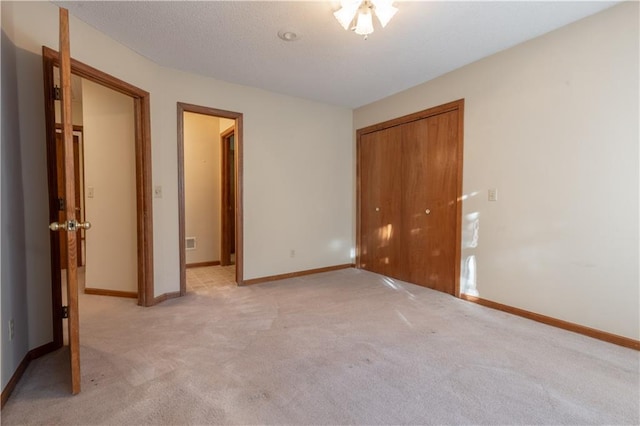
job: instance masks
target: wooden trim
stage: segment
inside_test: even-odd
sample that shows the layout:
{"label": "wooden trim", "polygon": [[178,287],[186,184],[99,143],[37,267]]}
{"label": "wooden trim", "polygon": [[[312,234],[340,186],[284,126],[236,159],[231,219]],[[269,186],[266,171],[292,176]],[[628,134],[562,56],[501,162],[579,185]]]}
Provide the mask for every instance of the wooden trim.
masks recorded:
{"label": "wooden trim", "polygon": [[186,244],[185,240],[186,236],[185,225],[185,196],[184,157],[184,110],[178,102],[177,111],[177,139],[178,183],[179,218],[178,222],[179,230],[179,264],[180,296],[186,295]]}
{"label": "wooden trim", "polygon": [[23,375],[31,361],[30,352],[27,352],[14,373],[11,377],[4,389],[2,390],[0,404],[0,408],[3,408],[9,397],[15,388],[17,384]]}
{"label": "wooden trim", "polygon": [[457,161],[456,186],[457,190],[456,217],[456,229],[455,233],[456,249],[454,263],[454,296],[460,296],[460,268],[462,252],[462,238],[463,168],[464,134],[464,99],[459,99],[445,104],[362,128],[356,130],[356,239],[355,264],[358,269],[362,267],[360,254],[362,243],[361,212],[361,139],[364,135],[426,118],[448,112],[455,111],[459,112],[458,122]]}
{"label": "wooden trim", "polygon": [[464,300],[494,309],[542,323],[569,331],[621,346],[636,350],[640,350],[640,341],[573,323],[507,305],[473,296],[461,293],[460,298]]}
{"label": "wooden trim", "polygon": [[180,291],[176,291],[178,292],[173,292],[165,293],[161,295],[154,298],[153,301],[152,306],[170,299],[177,298],[183,296]]}
{"label": "wooden trim", "polygon": [[59,349],[55,344],[54,342],[50,342],[35,348],[29,351],[30,360],[33,360],[43,356],[56,350]]}
{"label": "wooden trim", "polygon": [[220,134],[220,164],[221,168],[220,185],[220,224],[220,264],[224,266],[231,265],[231,256],[229,232],[230,223],[229,216],[230,202],[231,204],[228,188],[230,184],[229,173],[229,169],[230,165],[228,160],[230,151],[228,142],[230,137],[235,134],[235,126],[233,126]]}
{"label": "wooden trim", "polygon": [[220,261],[209,261],[207,262],[202,262],[186,264],[186,268],[196,268],[201,267],[216,266],[220,265]]}
{"label": "wooden trim", "polygon": [[[138,279],[138,305],[151,307],[154,303],[153,256],[153,242],[152,169],[150,126],[150,93],[83,63],[71,58],[71,73],[133,98],[134,104],[135,126],[137,227]],[[59,64],[58,53],[53,49],[43,46],[42,50],[44,78],[46,131],[48,165],[55,159],[55,113],[52,95],[53,85],[53,67]],[[62,329],[60,311],[61,302],[60,289],[60,278],[59,255],[55,250],[51,250],[52,264],[52,276],[54,340],[62,347]],[[56,170],[48,170],[49,194],[55,194]],[[50,222],[57,221],[57,206],[50,196]],[[51,233],[51,247],[59,247],[57,233]]]}
{"label": "wooden trim", "polygon": [[460,293],[461,267],[462,251],[462,231],[463,197],[463,162],[464,140],[464,111],[465,101],[462,99],[455,102],[458,110],[457,157],[457,178],[456,186],[457,190],[456,215],[456,233],[455,237],[456,245],[454,269],[454,275],[455,279],[454,288],[454,296],[458,297]]}
{"label": "wooden trim", "polygon": [[104,289],[92,288],[85,288],[84,293],[91,295],[97,295],[117,297],[132,298],[137,299],[138,297],[137,292],[124,291]]}
{"label": "wooden trim", "polygon": [[236,151],[235,155],[236,169],[236,257],[235,261],[236,269],[236,283],[241,286],[243,282],[243,204],[242,200],[243,188],[243,160],[242,156],[243,136],[243,114],[235,112],[178,102],[177,107],[178,188],[179,212],[179,238],[180,288],[179,295],[186,295],[186,289],[185,223],[184,153],[184,112],[190,112],[235,120],[235,144]]}
{"label": "wooden trim", "polygon": [[355,259],[355,267],[361,270],[362,266],[361,256],[362,238],[362,226],[361,222],[362,212],[362,199],[361,194],[362,188],[361,184],[362,174],[362,150],[361,133],[357,130],[356,137],[356,236]]}
{"label": "wooden trim", "polygon": [[137,211],[138,272],[138,304],[142,306],[151,306],[154,298],[154,280],[153,273],[154,269],[153,256],[153,223],[152,176],[152,163],[150,126],[150,96],[148,95],[138,98],[134,98],[134,103],[136,143],[136,183],[137,189],[136,193]]}
{"label": "wooden trim", "polygon": [[35,348],[27,352],[1,393],[0,400],[0,408],[3,408],[8,399],[20,380],[32,360],[33,360],[60,348],[56,343],[52,341],[44,345]]}
{"label": "wooden trim", "polygon": [[455,110],[459,110],[464,103],[464,99],[461,99],[414,113],[403,116],[365,127],[357,130],[357,134],[358,138],[363,135],[367,134],[415,121]]}
{"label": "wooden trim", "polygon": [[242,285],[246,286],[255,284],[292,278],[314,274],[325,272],[351,268],[355,266],[354,264],[342,264],[332,266],[300,271],[288,273],[245,280]]}
{"label": "wooden trim", "polygon": [[[74,132],[78,132],[83,133],[83,126],[81,125],[72,125],[72,129]],[[62,125],[58,123],[55,123],[55,129],[58,130],[62,130]]]}
{"label": "wooden trim", "polygon": [[[117,78],[72,58],[71,63],[72,74],[79,76],[128,96],[136,98],[142,98],[148,96],[148,92]],[[43,57],[49,58],[54,61],[54,65],[58,66],[58,52],[53,49],[43,46]],[[47,97],[51,97],[51,92],[47,92]]]}
{"label": "wooden trim", "polygon": [[243,115],[241,114],[236,118],[235,129],[235,157],[236,167],[235,171],[236,181],[236,221],[235,225],[236,229],[236,240],[235,244],[236,254],[235,260],[236,268],[236,283],[240,286],[244,284],[243,266],[244,264],[243,238],[244,233],[243,218],[243,176],[244,174],[243,169],[244,165],[243,154]]}

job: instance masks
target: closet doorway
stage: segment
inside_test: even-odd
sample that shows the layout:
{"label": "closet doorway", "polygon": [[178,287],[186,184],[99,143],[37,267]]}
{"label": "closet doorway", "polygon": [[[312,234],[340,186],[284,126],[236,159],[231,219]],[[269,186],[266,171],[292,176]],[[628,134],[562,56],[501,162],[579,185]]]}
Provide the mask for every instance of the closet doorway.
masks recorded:
{"label": "closet doorway", "polygon": [[180,295],[197,287],[211,286],[213,280],[242,285],[242,188],[241,184],[242,170],[242,114],[234,112],[183,103],[178,103],[178,143],[180,278]]}
{"label": "closet doorway", "polygon": [[357,135],[358,184],[357,267],[387,276],[458,296],[459,286],[461,245],[463,121],[464,100],[454,102],[358,130]]}

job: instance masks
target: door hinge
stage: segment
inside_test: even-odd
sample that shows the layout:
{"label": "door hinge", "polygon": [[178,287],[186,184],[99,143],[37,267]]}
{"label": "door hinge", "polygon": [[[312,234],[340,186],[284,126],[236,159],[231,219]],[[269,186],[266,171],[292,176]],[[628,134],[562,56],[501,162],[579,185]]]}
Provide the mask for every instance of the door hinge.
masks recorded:
{"label": "door hinge", "polygon": [[57,200],[58,206],[58,210],[60,211],[64,211],[65,209],[65,200],[62,198],[58,198]]}
{"label": "door hinge", "polygon": [[56,86],[54,86],[53,91],[53,99],[56,100],[61,100],[61,92],[60,87]]}
{"label": "door hinge", "polygon": [[62,318],[64,319],[69,317],[68,306],[62,306],[61,313]]}

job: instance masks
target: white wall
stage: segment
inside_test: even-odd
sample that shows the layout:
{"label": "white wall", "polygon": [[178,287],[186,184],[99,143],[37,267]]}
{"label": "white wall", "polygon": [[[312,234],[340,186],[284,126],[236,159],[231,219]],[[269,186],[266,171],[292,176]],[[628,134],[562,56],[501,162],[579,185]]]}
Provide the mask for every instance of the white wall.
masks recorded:
{"label": "white wall", "polygon": [[[179,291],[178,199],[177,192],[177,137],[176,102],[184,102],[244,113],[244,275],[245,279],[352,262],[351,249],[354,243],[352,222],[343,218],[353,216],[352,143],[352,110],[276,94],[160,67],[71,16],[70,23],[71,51],[74,58],[150,92],[153,185],[163,187],[163,197],[153,199],[155,295]],[[15,47],[19,130],[22,162],[24,195],[26,284],[28,310],[29,348],[52,341],[50,272],[45,134],[42,82],[42,45],[58,48],[58,8],[49,2],[8,2],[2,1],[2,28],[11,27],[11,40]],[[295,258],[288,257],[291,248],[298,252]]]}
{"label": "white wall", "polygon": [[[92,228],[86,232],[86,287],[90,288],[133,292],[137,292],[137,231],[136,218],[135,143],[134,108],[132,98],[87,80],[83,79],[83,103],[85,191],[85,218],[92,223]],[[89,196],[92,188],[94,197]]]}
{"label": "white wall", "polygon": [[[16,193],[11,194],[11,202],[21,213],[22,221],[11,225],[17,233],[7,249],[13,252],[18,275],[13,276],[16,292],[26,291],[26,322],[16,323],[16,329],[22,328],[22,338],[28,339],[28,348],[32,349],[52,341],[51,319],[52,315],[51,292],[50,245],[48,203],[47,168],[45,144],[42,79],[42,57],[34,50],[28,51],[23,48],[24,34],[20,27],[24,25],[15,19],[20,3],[1,2],[2,14],[2,28],[10,41],[3,40],[2,49],[6,46],[15,53],[15,81],[10,89],[17,97],[17,103],[3,104],[2,109],[13,109],[9,123],[13,123],[10,143],[13,147],[13,157],[9,156],[10,161],[19,161],[10,172],[21,186],[14,186]],[[25,309],[15,300],[13,310]],[[6,234],[3,228],[2,239],[9,238]],[[3,360],[5,355],[5,344],[2,348]],[[4,131],[5,122],[3,117],[2,126]],[[8,377],[2,376],[3,383]],[[3,290],[6,283],[3,279]]]}
{"label": "white wall", "polygon": [[228,119],[224,118],[220,118],[220,132],[221,134],[235,125],[235,120]]}
{"label": "white wall", "polygon": [[[25,185],[21,161],[23,147],[15,141],[20,141],[20,134],[18,110],[17,69],[16,47],[11,40],[11,28],[6,28],[3,21],[2,33],[1,72],[1,152],[0,156],[1,194],[0,199],[1,209],[1,276],[0,307],[1,363],[0,382],[3,389],[30,348],[28,337],[27,266],[26,253],[25,205],[24,192]],[[14,337],[10,340],[8,324],[13,318],[14,324]]]}
{"label": "white wall", "polygon": [[[165,194],[177,194],[175,138],[170,136],[162,147],[155,135],[175,135],[175,102],[179,101],[244,113],[244,278],[248,279],[338,264],[350,263],[354,237],[352,223],[343,219],[352,216],[353,208],[352,165],[353,158],[351,142],[352,123],[350,110],[217,81],[176,70],[162,69],[165,88],[153,95],[160,104],[152,108],[152,118],[160,130],[154,132],[154,178],[160,167],[164,172],[156,183],[165,186]],[[178,253],[177,236],[172,236],[177,220],[176,203],[172,200],[170,205],[154,210],[154,225],[166,223],[164,234],[155,233],[156,276],[173,277],[175,270],[172,266]],[[289,258],[290,249],[296,249],[297,257]],[[156,292],[159,285],[156,277]],[[158,244],[165,250],[158,250]]]}
{"label": "white wall", "polygon": [[220,261],[220,203],[221,199],[220,190],[220,119],[216,117],[200,114],[185,112],[184,117],[185,223],[185,231],[186,237],[196,237],[196,250],[186,250],[186,264],[216,261]]}
{"label": "white wall", "polygon": [[[467,66],[427,83],[356,110],[354,114],[354,129],[465,97],[464,164],[464,219],[463,263],[474,256],[477,266],[475,283],[467,270],[462,281],[468,292],[476,292],[483,298],[635,339],[640,338],[639,313],[638,145],[639,39],[637,2],[628,2]],[[488,188],[498,188],[498,202],[487,202]],[[478,218],[478,246],[473,246],[472,222]]]}

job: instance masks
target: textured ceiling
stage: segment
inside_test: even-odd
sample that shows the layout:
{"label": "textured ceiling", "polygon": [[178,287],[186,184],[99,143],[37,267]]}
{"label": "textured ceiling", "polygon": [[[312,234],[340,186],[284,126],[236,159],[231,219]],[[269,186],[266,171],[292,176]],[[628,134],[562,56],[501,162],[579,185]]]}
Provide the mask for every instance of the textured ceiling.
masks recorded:
{"label": "textured ceiling", "polygon": [[[70,13],[135,51],[161,65],[184,70],[226,81],[332,104],[355,108],[432,79],[457,68],[612,6],[617,2],[548,1],[542,2],[516,1],[485,2],[435,1],[396,2],[399,11],[384,30],[375,22],[376,31],[367,40],[341,27],[331,13],[340,6],[336,1],[195,1],[153,1],[77,1],[71,2],[53,1],[58,5],[68,8]],[[283,42],[276,34],[281,30],[291,30],[300,35],[299,41]]]}

